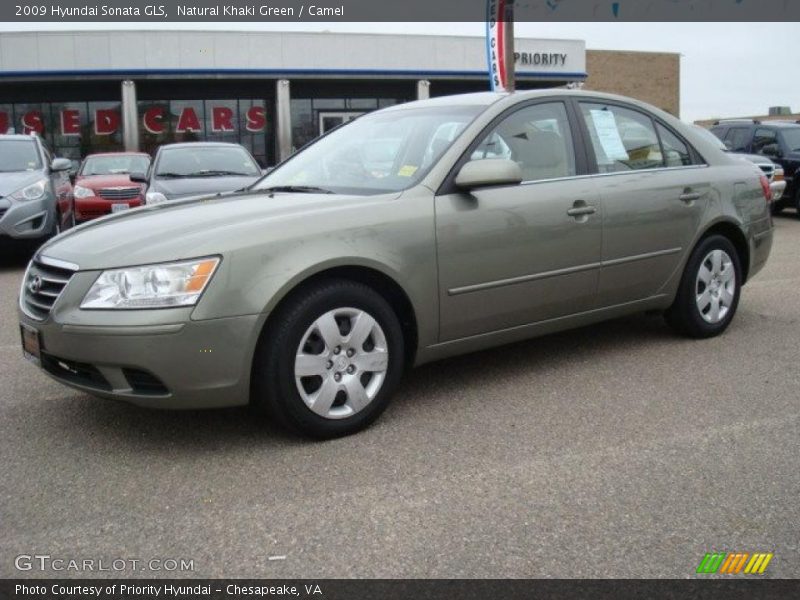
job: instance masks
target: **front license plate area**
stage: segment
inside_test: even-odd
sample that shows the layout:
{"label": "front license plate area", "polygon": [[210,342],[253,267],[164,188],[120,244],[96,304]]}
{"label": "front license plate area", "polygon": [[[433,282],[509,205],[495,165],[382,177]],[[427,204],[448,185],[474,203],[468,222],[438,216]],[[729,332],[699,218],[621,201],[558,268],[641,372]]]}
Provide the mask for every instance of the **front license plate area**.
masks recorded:
{"label": "front license plate area", "polygon": [[38,365],[41,359],[41,338],[39,332],[34,328],[24,324],[20,324],[23,354],[25,358],[33,362]]}
{"label": "front license plate area", "polygon": [[116,203],[111,205],[111,211],[112,213],[116,213],[128,210],[130,207],[130,205],[126,203]]}

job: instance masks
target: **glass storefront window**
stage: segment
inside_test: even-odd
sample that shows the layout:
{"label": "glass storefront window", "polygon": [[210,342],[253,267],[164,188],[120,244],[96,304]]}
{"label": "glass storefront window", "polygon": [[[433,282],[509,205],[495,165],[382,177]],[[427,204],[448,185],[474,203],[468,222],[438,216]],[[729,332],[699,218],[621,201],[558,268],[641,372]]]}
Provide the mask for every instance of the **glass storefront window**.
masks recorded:
{"label": "glass storefront window", "polygon": [[198,141],[212,141],[238,143],[247,148],[260,164],[267,165],[267,147],[266,140],[268,136],[269,122],[265,101],[254,99],[216,99],[212,100],[150,101],[139,101],[138,107],[140,134],[140,144],[143,150],[153,154],[160,145],[168,143]]}

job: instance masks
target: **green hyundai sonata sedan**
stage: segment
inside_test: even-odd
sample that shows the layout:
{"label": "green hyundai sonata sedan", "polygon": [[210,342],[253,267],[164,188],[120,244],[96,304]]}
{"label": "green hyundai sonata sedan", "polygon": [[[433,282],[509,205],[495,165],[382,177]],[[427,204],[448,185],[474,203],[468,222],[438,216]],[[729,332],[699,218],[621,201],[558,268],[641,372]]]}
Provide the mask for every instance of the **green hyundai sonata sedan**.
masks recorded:
{"label": "green hyundai sonata sedan", "polygon": [[765,265],[772,245],[769,186],[756,166],[733,158],[671,115],[631,99],[582,91],[546,90],[506,95],[487,93],[438,98],[375,111],[329,133],[290,158],[247,190],[143,207],[83,225],[51,240],[31,260],[20,291],[19,312],[24,353],[54,379],[90,394],[157,408],[206,408],[252,404],[294,430],[320,439],[352,433],[370,424],[386,407],[406,367],[641,311],[661,311],[679,333],[698,338],[720,335],[734,318],[742,286]]}

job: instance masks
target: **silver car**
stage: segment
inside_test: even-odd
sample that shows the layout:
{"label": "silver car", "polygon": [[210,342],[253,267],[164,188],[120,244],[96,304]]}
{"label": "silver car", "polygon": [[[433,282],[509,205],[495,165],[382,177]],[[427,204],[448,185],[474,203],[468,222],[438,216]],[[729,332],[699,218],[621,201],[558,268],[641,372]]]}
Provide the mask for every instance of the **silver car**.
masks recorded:
{"label": "silver car", "polygon": [[35,135],[5,134],[0,136],[0,239],[40,241],[72,226],[75,219],[73,193],[68,173],[72,163],[66,158],[54,158],[42,139]]}
{"label": "silver car", "polygon": [[241,193],[151,205],[81,226],[50,241],[33,259],[24,276],[19,304],[24,353],[58,381],[95,395],[158,408],[204,408],[253,404],[297,432],[323,438],[349,434],[370,424],[385,409],[406,367],[638,312],[662,311],[675,330],[697,339],[721,334],[734,319],[742,286],[766,264],[774,237],[766,181],[757,167],[730,156],[686,124],[651,106],[622,97],[579,91],[545,90],[508,95],[484,93],[425,100],[370,113],[324,136]]}

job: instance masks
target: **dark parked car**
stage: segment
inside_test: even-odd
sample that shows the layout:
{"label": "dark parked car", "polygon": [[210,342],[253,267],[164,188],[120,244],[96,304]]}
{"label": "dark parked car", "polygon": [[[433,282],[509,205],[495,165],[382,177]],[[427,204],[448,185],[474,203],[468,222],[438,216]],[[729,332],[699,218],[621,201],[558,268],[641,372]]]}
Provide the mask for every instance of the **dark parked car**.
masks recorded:
{"label": "dark parked car", "polygon": [[144,173],[149,168],[150,156],[144,153],[120,153],[91,154],[84,159],[76,176],[74,189],[76,216],[76,221],[83,222],[112,213],[144,205],[146,186],[141,183],[132,182],[129,176],[131,172]]}
{"label": "dark parked car", "polygon": [[775,201],[779,200],[783,197],[786,187],[785,174],[782,166],[776,163],[768,157],[763,155],[734,152],[728,149],[727,145],[708,130],[700,126],[695,125],[696,129],[702,135],[708,139],[723,151],[737,157],[754,164],[760,168],[768,180],[770,188],[772,201],[771,208],[773,213],[781,212],[776,207]]}
{"label": "dark parked car", "polygon": [[749,120],[718,121],[710,130],[733,152],[759,154],[767,157],[783,167],[787,184],[783,197],[774,199],[774,209],[778,212],[784,208],[791,207],[798,209],[798,216],[800,216],[800,184],[798,180],[800,164],[800,122],[774,121],[765,122]]}
{"label": "dark parked car", "polygon": [[52,236],[74,224],[73,193],[68,173],[71,163],[66,158],[55,158],[39,136],[12,134],[0,136],[0,237],[22,240],[38,240]]}
{"label": "dark parked car", "polygon": [[248,151],[238,144],[214,142],[189,142],[164,145],[159,148],[147,174],[141,173],[131,173],[131,181],[147,183],[146,203],[155,203],[192,196],[234,191],[252,185],[262,174],[259,165]]}

